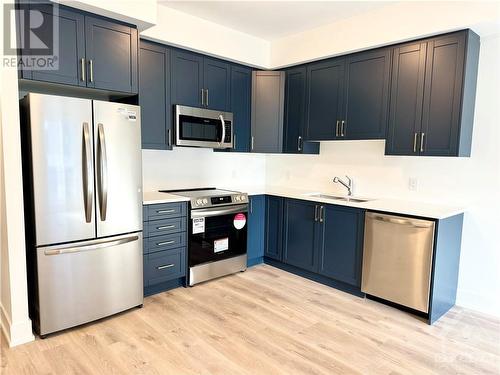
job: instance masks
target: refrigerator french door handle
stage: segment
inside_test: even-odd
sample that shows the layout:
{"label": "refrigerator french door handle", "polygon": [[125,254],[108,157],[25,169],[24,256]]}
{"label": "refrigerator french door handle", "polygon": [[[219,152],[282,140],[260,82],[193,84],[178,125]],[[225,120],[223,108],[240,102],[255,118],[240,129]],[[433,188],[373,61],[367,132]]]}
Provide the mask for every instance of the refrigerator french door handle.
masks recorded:
{"label": "refrigerator french door handle", "polygon": [[92,220],[93,193],[93,165],[89,125],[87,122],[83,122],[82,147],[82,155],[83,159],[82,166],[84,197],[85,220],[89,224]]}
{"label": "refrigerator french door handle", "polygon": [[104,128],[102,123],[98,123],[98,150],[97,154],[98,160],[98,172],[99,200],[100,217],[102,222],[106,220],[107,206],[108,182],[106,147]]}
{"label": "refrigerator french door handle", "polygon": [[44,251],[44,255],[48,256],[64,254],[70,253],[74,253],[99,249],[109,247],[121,245],[127,243],[138,240],[140,238],[136,235],[118,239],[111,240],[107,239],[103,239],[77,246],[64,247],[53,249],[48,249]]}

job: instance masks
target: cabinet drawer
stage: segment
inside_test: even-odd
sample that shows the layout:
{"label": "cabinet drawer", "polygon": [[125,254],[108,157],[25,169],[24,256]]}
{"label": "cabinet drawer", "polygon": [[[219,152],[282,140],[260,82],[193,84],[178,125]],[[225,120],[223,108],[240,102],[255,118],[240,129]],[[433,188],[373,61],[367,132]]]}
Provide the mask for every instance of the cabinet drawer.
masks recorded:
{"label": "cabinet drawer", "polygon": [[167,218],[186,216],[187,212],[186,203],[184,202],[179,202],[177,203],[169,203],[149,205],[147,206],[146,213],[147,213],[144,219],[146,221],[153,220],[157,220]]}
{"label": "cabinet drawer", "polygon": [[172,250],[162,251],[155,253],[144,255],[144,278],[145,286],[149,286],[185,276],[185,248],[178,248]]}
{"label": "cabinet drawer", "polygon": [[186,232],[181,232],[173,234],[158,236],[144,239],[144,254],[151,253],[186,246]]}
{"label": "cabinet drawer", "polygon": [[177,218],[173,218],[158,220],[151,221],[144,223],[144,237],[149,237],[158,236],[166,234],[172,234],[178,232],[186,232],[186,217],[179,217]]}

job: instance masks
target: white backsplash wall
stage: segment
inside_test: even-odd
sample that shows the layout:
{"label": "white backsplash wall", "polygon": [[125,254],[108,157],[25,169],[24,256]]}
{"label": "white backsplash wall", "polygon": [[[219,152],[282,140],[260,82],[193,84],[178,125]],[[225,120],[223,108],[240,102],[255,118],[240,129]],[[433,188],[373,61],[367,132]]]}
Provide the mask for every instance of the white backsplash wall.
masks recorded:
{"label": "white backsplash wall", "polygon": [[[369,197],[387,197],[426,201],[467,207],[464,223],[457,304],[495,315],[500,316],[500,245],[498,239],[500,228],[500,77],[497,72],[500,65],[500,36],[482,38],[481,44],[472,153],[470,158],[384,156],[385,141],[341,141],[321,143],[320,155],[268,155],[266,161],[266,184],[302,188],[312,191],[345,194],[346,190],[341,185],[331,183],[334,176],[343,177],[346,173],[354,179],[354,194]],[[417,191],[409,190],[409,178],[417,178]]]}
{"label": "white backsplash wall", "polygon": [[257,154],[215,152],[210,149],[181,147],[175,148],[171,151],[157,150],[143,150],[142,154],[143,160],[143,191],[152,191],[162,189],[192,188],[201,187],[215,187],[242,190],[249,186],[265,187],[265,155]]}

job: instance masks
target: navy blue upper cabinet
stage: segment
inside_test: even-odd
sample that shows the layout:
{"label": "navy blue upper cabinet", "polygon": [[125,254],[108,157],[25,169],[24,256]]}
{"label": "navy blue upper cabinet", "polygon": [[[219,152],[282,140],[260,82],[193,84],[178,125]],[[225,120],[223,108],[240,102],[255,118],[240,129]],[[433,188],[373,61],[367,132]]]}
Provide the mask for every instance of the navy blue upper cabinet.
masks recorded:
{"label": "navy blue upper cabinet", "polygon": [[249,266],[254,264],[261,263],[264,255],[264,250],[266,215],[266,197],[263,195],[249,196],[248,230],[247,243],[247,262]]}
{"label": "navy blue upper cabinet", "polygon": [[172,73],[171,77],[172,101],[173,105],[179,104],[188,106],[201,107],[204,102],[204,98],[205,94],[203,90],[203,57],[197,54],[176,49],[172,51]]}
{"label": "navy blue upper cabinet", "polygon": [[205,91],[204,103],[205,107],[216,110],[226,111],[229,109],[230,97],[230,64],[217,60],[208,58],[204,58],[204,72],[203,70],[204,84],[203,86]]}
{"label": "navy blue upper cabinet", "polygon": [[317,267],[317,253],[315,249],[317,248],[318,228],[317,224],[319,215],[319,206],[314,202],[290,199],[286,199],[284,211],[284,233],[283,262],[310,271],[315,271]]}
{"label": "navy blue upper cabinet", "polygon": [[86,55],[88,67],[87,71],[88,75],[87,86],[99,89],[136,93],[138,90],[138,38],[137,29],[95,17],[85,16]]}
{"label": "navy blue upper cabinet", "polygon": [[[70,11],[60,6],[58,15],[58,19],[53,22],[59,22],[59,57],[57,70],[42,70],[24,71],[21,77],[35,80],[66,84],[78,86],[86,86],[85,71],[85,23],[84,16],[77,12]],[[46,17],[54,17],[52,10],[52,5],[44,4],[30,4],[30,8],[38,10]],[[44,23],[38,32],[53,32],[46,27],[43,28]]]}
{"label": "navy blue upper cabinet", "polygon": [[416,43],[411,43],[395,47],[393,51],[394,60],[388,133],[386,147],[386,154],[393,155],[460,156],[470,156],[479,51],[479,37],[469,30],[440,36]]}
{"label": "navy blue upper cabinet", "polygon": [[141,107],[141,121],[142,149],[172,149],[172,107],[170,104],[170,49],[158,44],[141,40],[139,54],[139,103]]}
{"label": "navy blue upper cabinet", "polygon": [[343,114],[343,107],[345,59],[342,58],[338,59],[332,59],[307,65],[307,95],[306,99],[307,113],[307,139],[316,141],[321,140],[331,140],[340,137],[340,124]]}
{"label": "navy blue upper cabinet", "polygon": [[340,129],[340,138],[353,140],[374,139],[384,139],[386,135],[391,63],[391,49],[381,49],[351,55],[347,57],[346,68],[345,114],[341,120]]}
{"label": "navy blue upper cabinet", "polygon": [[281,261],[282,257],[282,244],[283,222],[283,198],[274,196],[266,196],[266,213],[265,244],[264,255],[275,260]]}
{"label": "navy blue upper cabinet", "polygon": [[251,69],[234,65],[231,67],[230,110],[233,114],[233,122],[234,146],[233,150],[241,152],[250,152],[251,123],[251,83],[252,79],[251,74]]}
{"label": "navy blue upper cabinet", "polygon": [[319,273],[330,278],[344,282],[354,286],[360,286],[364,220],[364,211],[359,209],[332,205],[322,205],[320,217],[320,221],[319,260]]}
{"label": "navy blue upper cabinet", "polygon": [[319,143],[309,142],[305,142],[305,125],[306,115],[305,111],[306,101],[306,88],[307,68],[304,66],[290,69],[286,71],[285,96],[284,125],[284,131],[283,152],[288,153],[308,153],[319,154]]}

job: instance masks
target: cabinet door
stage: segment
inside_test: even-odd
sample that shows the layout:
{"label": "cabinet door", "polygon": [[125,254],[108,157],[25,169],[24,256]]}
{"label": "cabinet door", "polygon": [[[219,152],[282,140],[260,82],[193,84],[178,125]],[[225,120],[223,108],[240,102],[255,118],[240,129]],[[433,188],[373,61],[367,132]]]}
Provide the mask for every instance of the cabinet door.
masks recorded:
{"label": "cabinet door", "polygon": [[266,196],[266,236],[264,256],[280,261],[282,258],[282,239],[283,217],[283,197]]}
{"label": "cabinet door", "polygon": [[303,133],[305,117],[306,72],[306,67],[298,67],[300,68],[291,69],[286,72],[285,99],[284,137],[283,151],[287,153],[301,153],[304,135]]}
{"label": "cabinet door", "polygon": [[317,269],[316,243],[317,233],[317,220],[319,211],[319,207],[315,202],[287,199],[285,202],[284,216],[285,220],[283,262],[306,270],[313,271]]}
{"label": "cabinet door", "polygon": [[360,286],[360,277],[362,253],[362,245],[364,222],[364,214],[362,210],[351,208],[332,205],[323,205],[321,224],[321,231],[319,249],[319,273],[325,276],[356,286]]}
{"label": "cabinet door", "polygon": [[275,153],[281,152],[283,141],[283,116],[284,98],[285,76],[284,72],[274,71],[254,71],[252,79],[252,131],[251,148],[252,152]]}
{"label": "cabinet door", "polygon": [[225,111],[229,110],[230,94],[230,65],[218,60],[208,58],[204,58],[204,73],[203,71],[204,83],[203,87],[206,91],[205,96],[205,106],[211,109]]}
{"label": "cabinet door", "polygon": [[341,139],[357,140],[370,139],[385,139],[387,122],[391,59],[391,49],[383,49],[348,56],[346,66],[346,111],[341,129]]}
{"label": "cabinet door", "polygon": [[342,117],[344,72],[345,59],[334,59],[308,65],[307,72],[307,140],[333,140],[340,136],[337,122],[340,122]]}
{"label": "cabinet door", "polygon": [[264,256],[264,247],[266,215],[266,202],[264,194],[257,196],[253,196],[249,197],[248,231],[247,244],[247,256],[249,264],[258,260]]}
{"label": "cabinet door", "polygon": [[234,151],[245,152],[250,152],[251,123],[250,121],[251,107],[251,69],[238,66],[231,66],[231,93],[230,110],[233,114]]}
{"label": "cabinet door", "polygon": [[[31,78],[35,80],[74,85],[75,86],[86,86],[85,67],[85,27],[84,16],[79,13],[67,10],[63,7],[59,7],[59,13],[57,19],[53,22],[59,22],[59,32],[58,36],[59,40],[58,65],[58,70],[33,70]],[[40,11],[44,17],[54,17],[52,9],[53,5],[43,4],[30,4],[31,9]],[[43,33],[47,32],[52,33],[48,26],[53,24],[44,22],[42,26],[37,32]]]}
{"label": "cabinet door", "polygon": [[86,55],[88,64],[87,72],[88,76],[87,86],[99,89],[137,93],[138,89],[138,67],[137,63],[138,55],[138,38],[137,30],[134,28],[111,22],[98,18],[87,16],[85,18]]}
{"label": "cabinet door", "polygon": [[192,53],[178,50],[172,50],[172,71],[171,80],[172,104],[177,105],[175,104],[197,107],[201,107],[203,94],[202,90],[203,78],[203,56]]}
{"label": "cabinet door", "polygon": [[393,48],[393,62],[391,92],[391,100],[389,114],[389,122],[386,146],[386,154],[391,155],[418,155],[418,134],[420,133],[424,84],[426,51],[427,43],[415,43]]}
{"label": "cabinet door", "polygon": [[140,41],[139,64],[139,103],[141,107],[141,111],[142,149],[172,149],[172,108],[170,104],[170,50],[160,45],[145,41]]}
{"label": "cabinet door", "polygon": [[427,58],[421,136],[419,148],[422,155],[437,156],[449,156],[458,154],[458,150],[463,74],[464,70],[465,34],[461,33],[431,39],[427,45]]}

